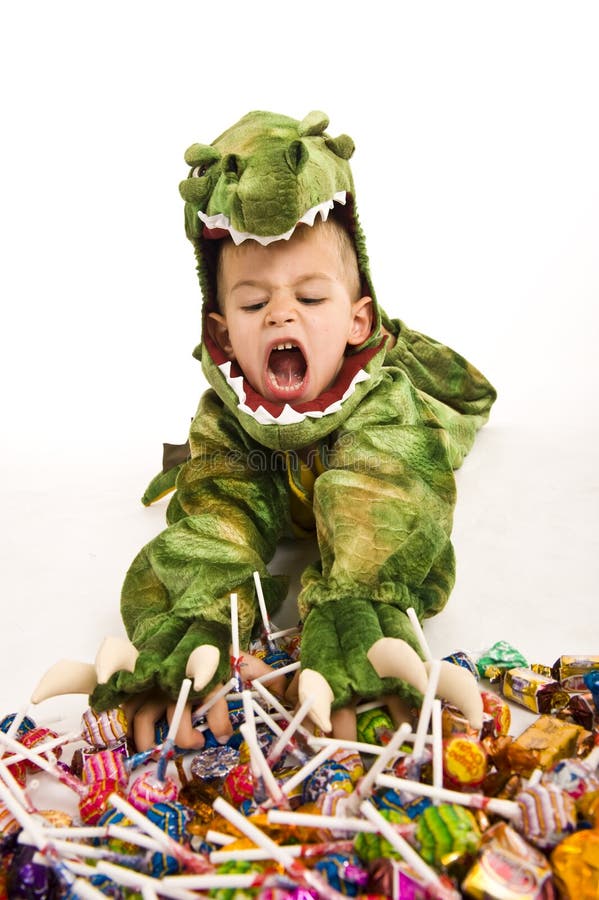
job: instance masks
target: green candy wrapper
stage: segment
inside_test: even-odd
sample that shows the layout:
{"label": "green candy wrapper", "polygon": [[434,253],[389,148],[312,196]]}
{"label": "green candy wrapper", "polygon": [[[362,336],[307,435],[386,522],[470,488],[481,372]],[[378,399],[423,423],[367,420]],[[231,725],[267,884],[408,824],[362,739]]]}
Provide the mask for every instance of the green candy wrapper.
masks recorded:
{"label": "green candy wrapper", "polygon": [[498,641],[487,650],[478,660],[476,665],[480,676],[484,678],[488,678],[493,681],[497,681],[505,671],[518,667],[528,667],[528,663],[518,650],[505,641]]}

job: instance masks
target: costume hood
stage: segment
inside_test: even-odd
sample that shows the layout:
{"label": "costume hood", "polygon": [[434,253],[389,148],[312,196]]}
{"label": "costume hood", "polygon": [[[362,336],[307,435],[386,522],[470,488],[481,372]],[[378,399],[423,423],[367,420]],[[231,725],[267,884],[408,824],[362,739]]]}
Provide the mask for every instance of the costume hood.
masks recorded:
{"label": "costume hood", "polygon": [[[385,342],[381,332],[381,315],[371,280],[364,238],[356,212],[354,187],[349,162],[355,144],[347,134],[332,138],[325,131],[330,120],[323,112],[313,111],[300,121],[269,112],[251,111],[209,145],[193,144],[184,154],[191,171],[179,187],[184,200],[186,233],[194,246],[203,298],[203,329],[201,345],[194,351],[210,384],[252,437],[267,447],[287,449],[311,444],[335,429],[379,381]],[[235,362],[231,362],[211,338],[205,323],[208,312],[218,310],[216,298],[216,272],[218,241],[229,235],[237,245],[251,239],[265,245],[290,238],[299,223],[312,226],[319,216],[326,219],[333,208],[355,243],[363,293],[373,298],[374,324],[367,341],[347,353],[345,362],[333,386],[313,401],[281,405],[268,402],[254,391]]]}

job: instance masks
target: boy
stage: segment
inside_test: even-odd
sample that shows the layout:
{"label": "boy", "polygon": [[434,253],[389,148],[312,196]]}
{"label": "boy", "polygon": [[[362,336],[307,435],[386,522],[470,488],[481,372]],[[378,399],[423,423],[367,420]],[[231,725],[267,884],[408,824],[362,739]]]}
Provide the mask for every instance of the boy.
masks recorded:
{"label": "boy", "polygon": [[[238,593],[241,646],[246,645],[257,616],[252,572],[259,572],[268,606],[274,610],[285,594],[285,583],[265,569],[283,535],[317,533],[321,559],[305,571],[297,604],[303,622],[300,689],[317,697],[310,716],[325,730],[351,731],[355,699],[386,695],[397,719],[404,714],[398,697],[414,702],[423,683],[406,609],[413,606],[420,619],[441,610],[454,583],[454,560],[450,537],[455,491],[453,469],[461,463],[496,396],[481,374],[453,351],[386,318],[377,305],[357,215],[349,165],[354,143],[346,136],[330,138],[323,113],[310,113],[302,122],[260,111],[246,116],[211,145],[193,145],[185,154],[191,173],[180,189],[186,203],[186,232],[194,244],[204,299],[202,346],[196,351],[212,389],[204,395],[190,431],[191,459],[181,466],[166,518],[170,526],[142,550],[128,572],[122,595],[122,617],[135,648],[131,656],[111,658],[91,698],[98,710],[128,700],[139,749],[152,743],[152,719],[176,697],[184,674],[192,676],[197,700],[229,677],[230,592]],[[230,731],[224,701],[212,711],[209,725],[225,741]],[[176,739],[181,746],[197,746],[200,741],[187,715]]]}

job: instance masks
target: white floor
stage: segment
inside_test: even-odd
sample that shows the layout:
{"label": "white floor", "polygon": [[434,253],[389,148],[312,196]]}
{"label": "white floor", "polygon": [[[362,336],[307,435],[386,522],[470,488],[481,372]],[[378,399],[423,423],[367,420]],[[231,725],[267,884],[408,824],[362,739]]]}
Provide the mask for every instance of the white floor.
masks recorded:
{"label": "white floor", "polygon": [[[475,654],[502,638],[518,648],[529,661],[551,665],[561,653],[599,653],[599,503],[599,476],[596,464],[597,435],[591,432],[542,429],[490,424],[480,433],[475,448],[457,475],[459,496],[454,531],[458,568],[457,584],[444,613],[426,622],[425,631],[435,656],[459,649]],[[92,662],[101,639],[110,634],[123,634],[118,607],[120,585],[127,566],[139,548],[163,527],[165,501],[146,510],[138,500],[148,479],[159,466],[159,454],[148,448],[142,453],[80,461],[46,453],[42,458],[24,455],[9,462],[3,495],[2,580],[3,584],[2,653],[0,660],[0,715],[26,706],[35,684],[50,665],[64,657]],[[278,620],[281,625],[294,622],[299,572],[316,548],[290,544],[279,550],[270,569],[293,574],[290,595]],[[83,697],[70,696],[44,701],[32,713],[39,722],[56,721],[54,728],[71,727],[86,704]],[[516,715],[517,728],[527,719]]]}

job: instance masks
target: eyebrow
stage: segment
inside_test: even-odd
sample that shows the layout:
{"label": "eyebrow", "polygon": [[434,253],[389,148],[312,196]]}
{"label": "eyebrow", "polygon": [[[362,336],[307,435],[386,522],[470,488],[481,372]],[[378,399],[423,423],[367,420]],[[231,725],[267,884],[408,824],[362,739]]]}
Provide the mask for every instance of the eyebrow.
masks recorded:
{"label": "eyebrow", "polygon": [[[296,287],[307,282],[315,280],[325,280],[331,283],[334,279],[325,273],[316,272],[303,275],[291,284],[291,287]],[[253,287],[262,288],[265,286],[264,282],[250,279],[245,279],[235,283],[230,289],[230,293],[242,287]]]}

